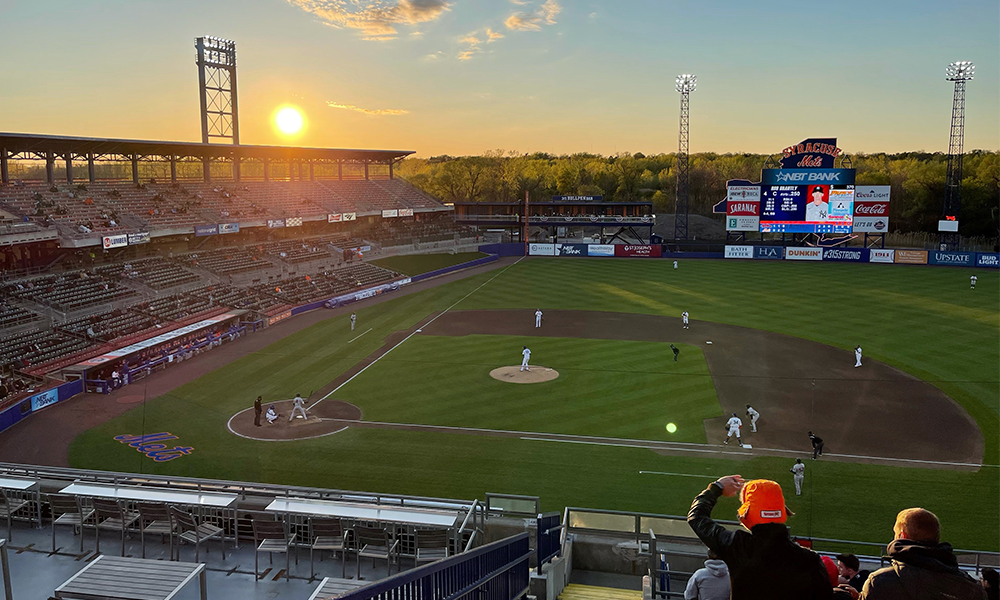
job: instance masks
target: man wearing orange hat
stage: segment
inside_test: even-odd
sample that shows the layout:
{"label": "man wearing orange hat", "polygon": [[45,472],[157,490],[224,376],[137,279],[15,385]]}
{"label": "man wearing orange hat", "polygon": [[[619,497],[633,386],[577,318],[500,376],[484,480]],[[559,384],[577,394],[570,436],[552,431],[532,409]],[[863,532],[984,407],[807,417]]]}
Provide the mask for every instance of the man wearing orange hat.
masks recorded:
{"label": "man wearing orange hat", "polygon": [[[739,474],[720,478],[695,498],[687,517],[689,525],[705,545],[723,559],[729,567],[733,600],[753,599],[786,600],[832,599],[832,587],[825,567],[817,554],[792,542],[785,522],[790,512],[785,505],[781,486],[773,481],[760,479],[745,481]],[[738,494],[741,504],[736,513],[745,530],[729,531],[710,518],[712,511],[720,496],[732,497]]]}

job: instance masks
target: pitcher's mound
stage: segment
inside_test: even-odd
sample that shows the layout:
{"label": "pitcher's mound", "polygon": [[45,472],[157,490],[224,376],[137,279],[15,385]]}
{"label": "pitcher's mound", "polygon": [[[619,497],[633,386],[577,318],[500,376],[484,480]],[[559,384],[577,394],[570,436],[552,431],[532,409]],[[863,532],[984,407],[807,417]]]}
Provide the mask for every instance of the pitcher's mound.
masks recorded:
{"label": "pitcher's mound", "polygon": [[516,366],[507,366],[494,369],[490,372],[490,376],[495,379],[506,382],[527,384],[528,383],[538,383],[552,380],[557,378],[559,374],[556,370],[542,366],[536,365],[532,365],[529,371],[521,371],[520,365]]}

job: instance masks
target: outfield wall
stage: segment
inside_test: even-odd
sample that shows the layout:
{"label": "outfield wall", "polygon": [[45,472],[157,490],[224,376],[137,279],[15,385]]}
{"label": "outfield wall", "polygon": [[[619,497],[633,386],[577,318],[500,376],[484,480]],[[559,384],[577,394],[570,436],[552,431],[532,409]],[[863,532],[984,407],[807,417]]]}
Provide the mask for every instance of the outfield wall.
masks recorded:
{"label": "outfield wall", "polygon": [[84,383],[82,379],[63,384],[31,395],[0,412],[0,432],[4,431],[32,413],[51,405],[68,399],[83,392]]}

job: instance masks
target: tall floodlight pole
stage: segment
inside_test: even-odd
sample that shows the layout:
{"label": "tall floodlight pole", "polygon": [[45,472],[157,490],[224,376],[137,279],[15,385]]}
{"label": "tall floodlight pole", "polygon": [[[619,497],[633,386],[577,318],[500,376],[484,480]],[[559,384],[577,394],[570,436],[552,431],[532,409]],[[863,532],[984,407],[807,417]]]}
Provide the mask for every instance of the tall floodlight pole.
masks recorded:
{"label": "tall floodlight pole", "polygon": [[208,143],[216,138],[239,145],[239,138],[236,65],[236,50],[234,41],[210,36],[196,38],[195,42],[199,75],[199,88],[202,143]]}
{"label": "tall floodlight pole", "polygon": [[[954,93],[949,142],[949,149],[943,210],[943,219],[957,221],[961,208],[961,188],[963,173],[965,97],[966,83],[974,78],[975,65],[968,60],[950,63],[946,69],[946,80],[954,82]],[[960,241],[958,232],[941,232],[940,243],[950,249],[956,249]]]}
{"label": "tall floodlight pole", "polygon": [[676,90],[681,94],[679,136],[679,145],[677,163],[677,172],[674,239],[679,240],[688,240],[689,188],[689,105],[690,93],[696,89],[697,77],[691,74],[681,74],[676,79]]}

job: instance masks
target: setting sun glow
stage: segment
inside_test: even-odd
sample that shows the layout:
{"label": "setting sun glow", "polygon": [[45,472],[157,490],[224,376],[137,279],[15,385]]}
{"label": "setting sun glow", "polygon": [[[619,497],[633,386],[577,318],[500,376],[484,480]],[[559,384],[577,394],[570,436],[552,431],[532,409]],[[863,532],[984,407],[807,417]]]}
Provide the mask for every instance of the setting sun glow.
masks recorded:
{"label": "setting sun glow", "polygon": [[280,132],[287,135],[298,133],[302,129],[304,120],[301,112],[296,107],[286,106],[278,110],[275,115],[275,123]]}

